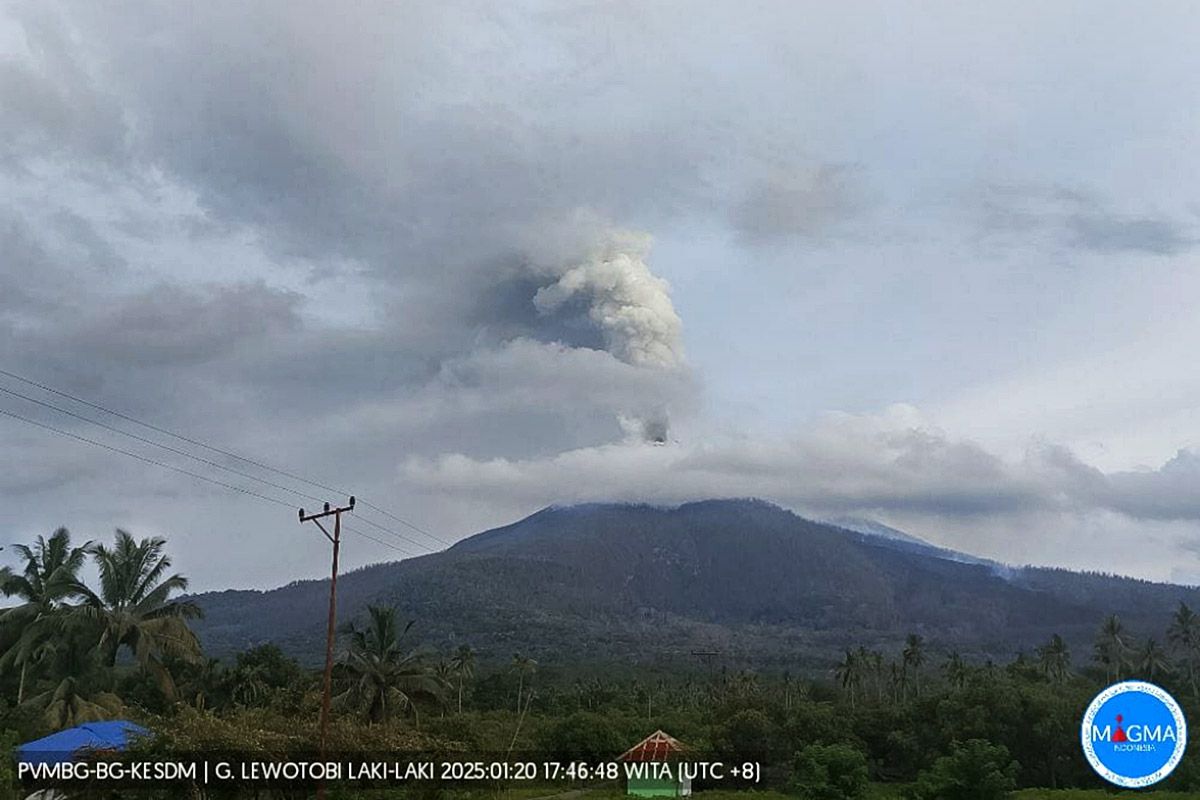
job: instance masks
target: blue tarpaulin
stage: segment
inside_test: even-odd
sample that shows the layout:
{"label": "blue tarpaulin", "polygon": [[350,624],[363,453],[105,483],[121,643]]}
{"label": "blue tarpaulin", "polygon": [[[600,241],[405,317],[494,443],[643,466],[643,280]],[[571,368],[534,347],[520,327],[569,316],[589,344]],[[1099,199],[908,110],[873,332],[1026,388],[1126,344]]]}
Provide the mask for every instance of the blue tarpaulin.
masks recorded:
{"label": "blue tarpaulin", "polygon": [[145,728],[127,720],[116,720],[89,723],[63,730],[37,740],[17,746],[17,759],[26,763],[61,763],[82,756],[88,751],[124,751],[131,739],[151,733]]}

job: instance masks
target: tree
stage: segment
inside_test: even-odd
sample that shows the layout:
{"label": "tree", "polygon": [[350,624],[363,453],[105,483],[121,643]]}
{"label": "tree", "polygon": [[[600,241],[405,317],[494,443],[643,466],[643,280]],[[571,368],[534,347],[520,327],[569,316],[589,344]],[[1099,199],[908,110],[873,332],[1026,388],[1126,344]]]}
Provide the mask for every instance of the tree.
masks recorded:
{"label": "tree", "polygon": [[965,662],[957,651],[953,651],[949,656],[943,668],[943,671],[949,684],[955,689],[960,690],[964,688],[966,684],[969,671]]}
{"label": "tree", "polygon": [[849,696],[851,708],[854,708],[858,686],[860,685],[862,676],[862,662],[856,653],[846,649],[844,658],[835,669],[835,677],[840,686]]}
{"label": "tree", "polygon": [[163,662],[169,656],[192,661],[200,657],[200,644],[186,622],[202,615],[199,607],[188,601],[171,601],[171,594],[186,590],[188,579],[178,574],[167,574],[172,562],[164,552],[166,540],[158,536],[137,541],[125,531],[118,529],[112,548],[99,543],[89,548],[99,572],[99,593],[76,580],[74,592],[83,599],[77,613],[94,624],[99,630],[98,650],[105,666],[114,666],[121,648],[127,647],[142,668],[153,676],[166,696],[173,699],[175,692],[174,681]]}
{"label": "tree", "polygon": [[465,681],[473,677],[475,668],[475,653],[469,645],[463,644],[457,648],[451,659],[457,681],[457,713],[462,714],[463,689]]}
{"label": "tree", "polygon": [[1106,675],[1110,681],[1115,681],[1123,670],[1127,662],[1129,646],[1123,626],[1119,618],[1114,614],[1106,618],[1097,634],[1094,646],[1094,659],[1105,667]]}
{"label": "tree", "polygon": [[867,760],[864,754],[856,748],[842,744],[812,745],[804,748],[795,756],[793,788],[800,797],[815,800],[856,800],[865,796],[869,778]]}
{"label": "tree", "polygon": [[1173,617],[1167,632],[1168,644],[1182,666],[1194,698],[1198,695],[1197,676],[1197,657],[1200,650],[1200,618],[1182,600]]}
{"label": "tree", "polygon": [[1051,638],[1049,642],[1037,649],[1039,669],[1054,683],[1061,684],[1070,672],[1070,655],[1068,647],[1060,635],[1056,633]]}
{"label": "tree", "polygon": [[348,626],[349,646],[342,666],[350,681],[349,687],[336,698],[339,706],[358,708],[371,723],[385,722],[396,711],[411,711],[417,716],[416,701],[420,699],[437,699],[443,686],[424,664],[418,653],[402,650],[402,639],[415,622],[411,621],[399,631],[394,607],[367,606],[368,617],[366,627],[360,628],[353,623]]}
{"label": "tree", "polygon": [[892,688],[894,699],[898,703],[903,701],[907,692],[908,677],[902,667],[894,661],[889,661],[889,681]]}
{"label": "tree", "polygon": [[916,634],[909,634],[906,639],[905,647],[902,653],[903,668],[906,674],[911,672],[913,676],[914,694],[920,696],[920,671],[925,662],[924,641],[922,637]]}
{"label": "tree", "polygon": [[[432,665],[431,673],[441,688],[448,688],[452,686],[455,678],[455,672],[453,664],[450,659],[442,658]],[[448,699],[444,693],[439,692],[442,715],[444,717]]]}
{"label": "tree", "polygon": [[47,643],[44,658],[52,667],[51,674],[58,676],[46,690],[29,696],[24,704],[40,713],[43,724],[53,729],[71,727],[85,722],[108,719],[123,712],[123,703],[117,695],[103,690],[104,676],[98,674],[100,670],[92,640],[68,629],[63,636],[56,637]]}
{"label": "tree", "polygon": [[60,527],[47,540],[40,535],[32,547],[21,544],[14,545],[13,549],[26,564],[18,574],[7,568],[0,574],[0,592],[8,597],[19,597],[23,602],[19,605],[0,612],[0,627],[13,629],[15,640],[0,660],[0,667],[21,665],[17,702],[22,703],[25,697],[29,669],[41,656],[40,652],[57,627],[55,619],[64,601],[76,595],[79,570],[85,562],[91,541],[75,548],[71,546],[69,530]]}
{"label": "tree", "polygon": [[1167,654],[1159,644],[1151,637],[1140,650],[1137,655],[1137,665],[1139,670],[1148,680],[1153,681],[1159,674],[1171,671],[1171,665]]}
{"label": "tree", "polygon": [[538,738],[540,750],[553,759],[564,762],[579,761],[598,763],[611,760],[629,744],[611,720],[602,715],[590,712],[578,711],[541,729]]}
{"label": "tree", "polygon": [[[510,665],[510,670],[518,675],[517,714],[521,714],[527,675],[530,679],[536,672],[538,665],[535,660],[516,652]],[[532,700],[532,690],[528,699]]]}
{"label": "tree", "polygon": [[244,707],[252,707],[268,704],[272,697],[287,690],[295,690],[305,680],[305,674],[296,661],[286,656],[280,648],[273,644],[263,644],[237,654],[234,666],[225,674],[222,684],[234,704]]}
{"label": "tree", "polygon": [[776,738],[776,728],[768,717],[761,711],[751,709],[736,712],[714,730],[712,742],[715,750],[729,763],[751,761],[767,762],[772,753],[773,743]]}
{"label": "tree", "polygon": [[985,740],[973,739],[964,743],[952,742],[950,753],[936,760],[931,768],[920,773],[911,793],[913,800],[1003,800],[1015,787],[1019,765],[1012,760],[1006,747],[992,744]]}
{"label": "tree", "polygon": [[868,651],[860,647],[860,657],[865,669],[867,669],[875,686],[876,702],[883,703],[886,679],[884,666],[885,662],[883,653],[878,651]]}

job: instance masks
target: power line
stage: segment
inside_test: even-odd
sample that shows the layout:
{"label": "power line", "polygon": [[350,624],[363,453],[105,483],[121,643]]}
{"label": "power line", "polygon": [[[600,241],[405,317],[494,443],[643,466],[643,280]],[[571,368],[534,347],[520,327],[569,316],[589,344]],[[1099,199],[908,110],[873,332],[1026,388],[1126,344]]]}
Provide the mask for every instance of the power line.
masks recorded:
{"label": "power line", "polygon": [[[0,369],[1,375],[114,416],[153,431],[276,474],[299,481],[304,484],[341,495],[349,495],[347,491],[313,480],[297,474],[218,447],[174,431],[158,426],[105,406],[85,399],[7,370]],[[359,503],[445,546],[454,544],[392,513],[359,498]],[[270,483],[261,479],[253,478],[264,483]],[[297,494],[294,490],[285,489]],[[389,530],[394,535],[400,535]]]}
{"label": "power line", "polygon": [[280,484],[275,483],[184,451],[126,431],[49,403],[0,386],[0,392],[13,396],[97,426],[104,429],[130,438],[142,443],[157,447],[213,467],[227,471],[244,478],[260,482],[270,487],[291,493],[303,498],[320,502],[324,499],[316,497]]}
{"label": "power line", "polygon": [[[0,391],[13,396],[97,426],[101,428],[135,440],[228,472],[246,479],[259,482],[276,489],[290,493],[303,498],[319,502],[323,499],[233,468],[162,443],[129,432],[36,398],[31,397],[1,386]],[[417,547],[429,550],[429,547],[406,536],[364,518],[363,521],[374,526],[380,530]]]}
{"label": "power line", "polygon": [[[0,414],[71,439],[130,457],[147,464],[166,469],[230,490],[290,509],[294,508],[292,504],[266,495],[164,462],[160,461],[41,422],[1,408]],[[391,548],[405,555],[413,555],[400,548],[364,533],[347,527],[352,532]]]}
{"label": "power line", "polygon": [[453,543],[433,534],[409,521],[374,505],[364,500],[358,499],[361,504],[409,528],[426,536],[435,541],[448,547],[453,545]]}
{"label": "power line", "polygon": [[284,475],[309,485],[339,494],[347,494],[345,491],[316,482],[294,474],[250,459],[143,421],[123,413],[65,392],[5,370],[0,369],[0,375],[34,386],[42,390],[104,412],[154,431],[222,455],[233,458],[269,471]]}
{"label": "power line", "polygon": [[[306,499],[321,503],[324,499],[234,468],[217,462],[107,424],[95,419],[31,396],[0,386],[0,391],[9,395],[88,423],[148,445],[153,446],[198,462],[297,496]],[[429,546],[400,533],[362,517],[363,521],[392,536],[424,550],[432,550]],[[1,370],[0,374],[8,374]]]}

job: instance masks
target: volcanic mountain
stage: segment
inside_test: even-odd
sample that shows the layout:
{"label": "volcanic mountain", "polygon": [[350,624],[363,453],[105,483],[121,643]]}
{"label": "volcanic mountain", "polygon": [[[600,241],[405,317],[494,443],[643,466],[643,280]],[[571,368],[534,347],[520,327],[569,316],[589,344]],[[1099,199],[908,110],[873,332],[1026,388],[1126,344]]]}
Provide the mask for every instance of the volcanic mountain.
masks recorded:
{"label": "volcanic mountain", "polygon": [[[819,668],[848,646],[893,647],[910,631],[924,636],[933,647],[1001,659],[1036,646],[1057,632],[1083,654],[1105,615],[1117,612],[1134,635],[1160,637],[1179,601],[1200,608],[1200,590],[1106,575],[1037,568],[1012,568],[929,545],[916,538],[811,521],[759,500],[712,500],[671,507],[617,504],[551,506],[516,523],[472,536],[439,553],[357,570],[339,579],[339,611],[342,622],[360,616],[368,604],[396,606],[405,618],[417,620],[413,630],[423,644],[443,648],[469,642],[485,660],[507,658],[517,650],[547,664],[688,663],[696,652],[719,652],[725,664]],[[272,641],[306,662],[315,663],[322,653],[328,582],[304,581],[269,591],[224,591],[193,596],[207,614],[196,626],[208,653],[219,656],[260,643]]]}

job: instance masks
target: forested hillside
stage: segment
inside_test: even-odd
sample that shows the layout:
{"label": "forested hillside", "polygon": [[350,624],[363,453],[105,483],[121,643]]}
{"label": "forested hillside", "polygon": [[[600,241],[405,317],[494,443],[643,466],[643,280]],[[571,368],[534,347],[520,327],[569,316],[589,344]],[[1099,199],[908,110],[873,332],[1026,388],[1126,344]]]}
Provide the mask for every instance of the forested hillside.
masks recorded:
{"label": "forested hillside", "polygon": [[[359,616],[368,603],[398,606],[401,614],[417,621],[413,634],[434,647],[469,641],[485,658],[507,658],[517,649],[548,663],[694,663],[693,650],[715,651],[727,665],[827,667],[846,646],[894,644],[916,631],[937,647],[1001,659],[1032,648],[1056,632],[1083,653],[1100,618],[1115,612],[1138,634],[1161,636],[1163,623],[1181,600],[1200,606],[1200,591],[1124,578],[1039,569],[1009,569],[915,542],[865,534],[809,520],[759,500],[693,502],[676,508],[604,504],[548,508],[516,523],[476,535],[439,554],[371,567],[346,575],[338,584],[342,620]],[[271,641],[305,661],[315,662],[321,652],[328,583],[310,580],[270,591],[228,591],[194,596],[207,615],[196,627],[208,652],[218,655]]]}

